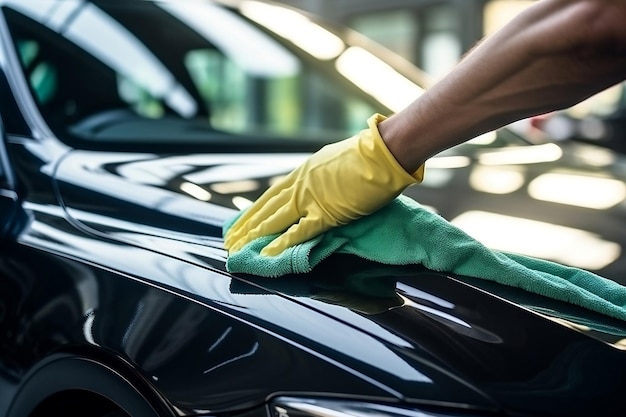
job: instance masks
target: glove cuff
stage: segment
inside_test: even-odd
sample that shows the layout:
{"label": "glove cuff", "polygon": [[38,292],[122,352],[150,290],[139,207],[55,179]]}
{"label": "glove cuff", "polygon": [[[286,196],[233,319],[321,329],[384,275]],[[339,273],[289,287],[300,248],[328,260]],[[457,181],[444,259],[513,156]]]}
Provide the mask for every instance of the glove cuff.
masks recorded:
{"label": "glove cuff", "polygon": [[420,183],[423,181],[425,168],[425,164],[422,164],[417,170],[412,173],[409,173],[400,165],[395,157],[388,148],[381,136],[378,129],[378,124],[388,118],[380,113],[375,113],[366,121],[370,129],[372,137],[378,144],[380,149],[383,153],[383,155],[397,175],[403,176],[410,176],[411,178],[407,180],[407,185],[414,183]]}

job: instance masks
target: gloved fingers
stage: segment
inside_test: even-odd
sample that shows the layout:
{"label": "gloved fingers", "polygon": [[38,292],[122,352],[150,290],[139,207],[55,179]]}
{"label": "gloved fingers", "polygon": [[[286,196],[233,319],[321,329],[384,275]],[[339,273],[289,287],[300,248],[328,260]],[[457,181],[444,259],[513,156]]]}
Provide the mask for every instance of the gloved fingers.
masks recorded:
{"label": "gloved fingers", "polygon": [[282,234],[275,239],[261,251],[261,255],[266,256],[276,256],[283,252],[286,249],[309,240],[320,234],[329,228],[329,226],[325,226],[322,220],[319,216],[315,216],[309,215],[309,216],[302,218],[298,223],[294,224]]}
{"label": "gloved fingers", "polygon": [[[269,189],[251,206],[240,216],[230,228],[225,236],[224,245],[226,249],[231,250],[236,243],[246,237],[249,232],[258,226],[266,218],[282,208],[287,206],[292,197],[292,192],[290,188],[283,188],[275,186]],[[285,229],[289,224],[285,224]],[[239,249],[244,245],[239,245]]]}
{"label": "gloved fingers", "polygon": [[265,255],[278,255],[287,248],[308,240],[332,227],[349,222],[372,212],[391,200],[407,186],[420,180],[406,172],[387,148],[377,130],[377,123],[384,119],[379,115],[375,115],[368,120],[369,127],[351,138],[325,146],[311,156],[301,165],[265,192],[231,227],[225,237],[225,246],[231,252],[239,250],[248,243],[261,236],[282,233],[261,252]]}
{"label": "gloved fingers", "polygon": [[[271,235],[282,232],[294,223],[298,222],[300,215],[292,204],[285,204],[277,210],[267,217],[259,217],[263,220],[259,222],[257,226],[249,231],[232,245],[230,252],[236,252],[252,241],[263,236]],[[249,223],[255,223],[254,217]]]}
{"label": "gloved fingers", "polygon": [[[251,218],[257,216],[269,215],[274,211],[273,207],[281,207],[290,196],[284,194],[286,190],[290,190],[292,185],[297,180],[297,175],[295,171],[290,174],[279,181],[266,190],[235,222],[230,228],[225,237],[225,248],[229,249],[235,241],[241,239],[253,226],[248,224]],[[276,201],[277,196],[282,200]]]}
{"label": "gloved fingers", "polygon": [[286,190],[290,190],[298,178],[298,172],[301,167],[297,168],[288,175],[275,182],[266,190],[262,193],[260,197],[256,199],[252,207],[260,207],[265,206],[278,195],[282,192]]}

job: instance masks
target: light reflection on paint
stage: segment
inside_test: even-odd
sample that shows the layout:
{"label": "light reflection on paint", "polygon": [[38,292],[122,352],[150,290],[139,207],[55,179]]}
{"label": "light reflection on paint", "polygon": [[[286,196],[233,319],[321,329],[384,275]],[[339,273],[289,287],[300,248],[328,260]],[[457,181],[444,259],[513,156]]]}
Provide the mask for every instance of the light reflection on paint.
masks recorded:
{"label": "light reflection on paint", "polygon": [[199,200],[204,201],[209,201],[212,197],[211,193],[207,191],[199,185],[188,182],[184,182],[180,184],[180,189],[184,192]]}
{"label": "light reflection on paint", "polygon": [[428,169],[437,168],[441,169],[462,168],[469,166],[471,162],[470,158],[466,156],[436,156],[426,161],[425,167]]}
{"label": "light reflection on paint", "polygon": [[562,149],[557,145],[552,143],[522,147],[508,148],[503,148],[496,151],[486,152],[478,156],[479,163],[486,165],[503,165],[526,164],[532,164],[549,162],[553,162],[558,160],[562,157],[563,153]]}
{"label": "light reflection on paint", "polygon": [[250,180],[243,180],[239,181],[233,181],[220,183],[216,183],[209,185],[212,190],[221,194],[233,194],[250,192],[260,190],[261,185],[258,181]]}
{"label": "light reflection on paint", "polygon": [[402,75],[389,65],[364,49],[357,47],[351,47],[342,53],[336,62],[336,68],[341,74],[354,84],[372,96],[395,112],[400,111],[423,93],[423,89]]}
{"label": "light reflection on paint", "polygon": [[469,183],[472,188],[477,191],[500,195],[512,193],[520,189],[525,184],[525,175],[519,167],[499,167],[475,166],[472,170],[469,177]]}
{"label": "light reflection on paint", "polygon": [[539,176],[530,183],[528,189],[529,195],[538,200],[546,201],[575,206],[603,210],[608,209],[626,200],[626,184],[622,181],[616,179],[569,173],[550,172]]}
{"label": "light reflection on paint", "polygon": [[251,206],[253,203],[252,201],[243,197],[239,196],[236,196],[232,198],[232,202],[234,206],[238,208],[239,210],[243,210]]}
{"label": "light reflection on paint", "polygon": [[260,77],[294,76],[300,69],[300,63],[292,53],[264,33],[235,14],[222,7],[206,2],[196,4],[172,1],[173,2],[156,2],[157,6],[161,7],[193,29],[235,62],[239,67],[244,69],[248,73]]}
{"label": "light reflection on paint", "polygon": [[481,211],[467,211],[450,221],[452,223],[486,246],[492,249],[545,259],[588,270],[599,270],[612,263],[620,257],[622,250],[621,246],[617,243],[605,240],[593,233],[573,228],[532,220]]}
{"label": "light reflection on paint", "polygon": [[256,1],[246,1],[241,4],[240,9],[242,14],[293,43],[304,51],[321,60],[327,60],[335,58],[344,50],[345,45],[340,38],[318,25],[302,14],[284,7],[276,6]]}

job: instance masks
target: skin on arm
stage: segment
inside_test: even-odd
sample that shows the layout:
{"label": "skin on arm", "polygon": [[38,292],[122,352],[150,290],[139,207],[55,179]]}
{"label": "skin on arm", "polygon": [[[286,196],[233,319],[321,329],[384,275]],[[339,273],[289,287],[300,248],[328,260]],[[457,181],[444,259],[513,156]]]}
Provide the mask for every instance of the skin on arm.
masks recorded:
{"label": "skin on arm", "polygon": [[377,126],[382,137],[391,152],[408,172],[412,172],[432,156],[450,147],[523,118],[569,107],[608,87],[626,79],[626,0],[542,0],[519,15],[502,29],[476,46],[453,70],[405,109]]}
{"label": "skin on arm", "polygon": [[445,77],[399,113],[387,119],[378,114],[368,119],[368,127],[351,138],[325,146],[282,180],[273,185],[235,222],[225,235],[225,246],[232,254],[260,236],[281,234],[261,250],[261,255],[274,256],[331,228],[343,225],[375,211],[397,197],[409,184],[422,182],[424,161],[450,147],[520,119],[570,106],[626,78],[626,0],[541,0],[494,35],[486,39],[476,47]]}

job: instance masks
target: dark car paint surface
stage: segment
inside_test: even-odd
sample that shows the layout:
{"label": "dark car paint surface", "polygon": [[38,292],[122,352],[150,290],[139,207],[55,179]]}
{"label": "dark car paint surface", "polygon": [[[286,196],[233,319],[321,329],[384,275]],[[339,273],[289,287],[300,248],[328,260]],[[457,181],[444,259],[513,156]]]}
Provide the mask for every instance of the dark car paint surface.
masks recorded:
{"label": "dark car paint surface", "polygon": [[[122,408],[131,416],[218,415],[265,416],[276,411],[267,405],[277,399],[292,397],[374,403],[443,415],[580,416],[619,415],[626,407],[625,324],[573,306],[474,279],[438,273],[416,266],[390,267],[342,255],[331,256],[310,274],[268,279],[227,273],[221,235],[222,223],[236,213],[226,184],[254,180],[257,187],[242,195],[252,201],[270,182],[305,158],[312,145],[292,146],[291,153],[200,151],[196,145],[176,150],[145,147],[122,151],[73,148],[37,127],[28,105],[12,83],[12,90],[28,131],[16,132],[14,118],[3,146],[3,179],[0,210],[6,213],[0,257],[0,416],[19,417],[49,413],[104,416],[109,409]],[[210,201],[201,201],[183,192],[185,183],[200,184],[213,193]],[[1,116],[16,113],[4,100]],[[13,68],[3,60],[5,73]]]}
{"label": "dark car paint surface", "polygon": [[[102,155],[92,161],[88,152],[65,155],[56,170],[55,187],[42,166],[32,166],[33,155],[20,142],[9,146],[28,178],[40,178],[32,188],[40,192],[25,204],[30,218],[18,241],[27,248],[39,248],[35,253],[21,248],[15,254],[5,253],[4,274],[11,276],[11,263],[33,266],[15,277],[11,285],[24,290],[3,291],[17,305],[35,305],[47,312],[24,328],[10,329],[48,352],[66,345],[93,346],[120,353],[177,408],[187,413],[238,410],[261,405],[268,395],[283,392],[303,392],[320,395],[370,396],[383,401],[454,404],[467,407],[578,412],[620,406],[615,393],[624,388],[622,374],[613,371],[624,365],[624,355],[613,347],[485,293],[456,279],[417,268],[392,268],[338,256],[330,259],[310,276],[265,280],[254,277],[231,278],[224,270],[225,253],[221,247],[221,221],[235,212],[210,204],[185,204],[186,197],[132,179],[110,174],[128,161],[162,161],[138,154]],[[65,210],[48,204],[55,199],[42,191],[57,189]],[[595,316],[596,322],[614,324],[613,332],[619,334],[625,326]],[[188,160],[221,160],[220,155],[193,155]],[[55,328],[49,321],[64,323],[68,328]],[[35,279],[45,274],[55,277],[53,281]],[[24,366],[31,364],[29,355],[23,351]],[[82,166],[83,172],[70,171]]]}

